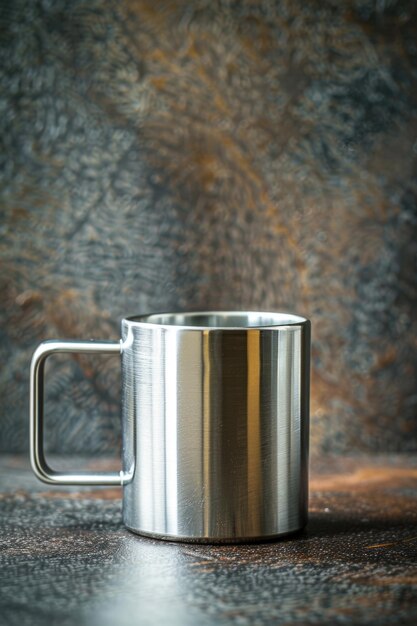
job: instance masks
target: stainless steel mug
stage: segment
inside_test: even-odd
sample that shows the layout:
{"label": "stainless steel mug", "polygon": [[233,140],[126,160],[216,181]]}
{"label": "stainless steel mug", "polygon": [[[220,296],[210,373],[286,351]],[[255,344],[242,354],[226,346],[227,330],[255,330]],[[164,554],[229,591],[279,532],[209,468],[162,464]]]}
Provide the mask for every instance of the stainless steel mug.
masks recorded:
{"label": "stainless steel mug", "polygon": [[[32,469],[40,479],[50,484],[71,485],[123,485],[123,521],[129,529],[142,535],[180,541],[203,542],[240,542],[277,537],[301,529],[307,522],[308,475],[310,321],[295,315],[266,312],[209,312],[166,313],[126,318],[122,322],[122,340],[115,342],[51,340],[40,344],[33,356],[31,367],[30,445]],[[43,375],[45,359],[56,352],[120,353],[122,369],[123,470],[119,473],[67,473],[54,471],[47,464],[43,450]]]}

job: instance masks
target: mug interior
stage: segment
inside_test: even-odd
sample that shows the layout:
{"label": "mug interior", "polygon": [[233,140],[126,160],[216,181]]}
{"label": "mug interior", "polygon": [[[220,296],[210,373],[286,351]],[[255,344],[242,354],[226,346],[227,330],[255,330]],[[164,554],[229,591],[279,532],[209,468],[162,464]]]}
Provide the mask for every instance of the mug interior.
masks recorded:
{"label": "mug interior", "polygon": [[254,328],[300,324],[305,323],[307,318],[285,313],[241,311],[205,311],[203,312],[184,312],[162,313],[140,316],[135,316],[127,318],[128,322],[150,324],[166,326],[197,327],[202,328]]}

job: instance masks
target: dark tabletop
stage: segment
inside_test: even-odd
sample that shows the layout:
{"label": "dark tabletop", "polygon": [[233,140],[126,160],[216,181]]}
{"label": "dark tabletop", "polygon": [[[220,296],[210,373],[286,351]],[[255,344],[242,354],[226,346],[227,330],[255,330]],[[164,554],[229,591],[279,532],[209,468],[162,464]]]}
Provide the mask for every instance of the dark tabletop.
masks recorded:
{"label": "dark tabletop", "polygon": [[[0,463],[0,523],[1,527],[0,560],[0,623],[25,625],[66,624],[111,626],[154,625],[260,624],[417,624],[417,459],[407,456],[379,456],[368,458],[330,458],[312,462],[310,508],[310,520],[307,530],[296,537],[271,543],[228,546],[211,546],[168,543],[133,535],[122,526],[120,490],[101,488],[51,488],[39,482],[30,472],[27,460],[21,457],[4,457]],[[115,462],[102,460],[94,465],[111,468]],[[77,458],[73,463],[79,468],[83,461]]]}

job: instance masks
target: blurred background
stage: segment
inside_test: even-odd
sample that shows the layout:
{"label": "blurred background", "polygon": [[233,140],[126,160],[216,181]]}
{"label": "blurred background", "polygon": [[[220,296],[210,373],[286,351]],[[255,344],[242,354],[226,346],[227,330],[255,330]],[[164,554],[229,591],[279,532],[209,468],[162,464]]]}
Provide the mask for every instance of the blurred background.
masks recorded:
{"label": "blurred background", "polygon": [[[145,0],[2,0],[0,7],[1,208],[0,239],[0,451],[26,451],[28,446],[28,381],[30,356],[38,343],[47,338],[117,339],[122,315],[181,309],[215,308],[270,309],[310,316],[313,326],[311,438],[312,454],[417,450],[417,282],[417,4],[412,0],[149,1]],[[68,357],[55,359],[49,364],[46,407],[48,449],[52,452],[109,453],[120,445],[118,359]]]}

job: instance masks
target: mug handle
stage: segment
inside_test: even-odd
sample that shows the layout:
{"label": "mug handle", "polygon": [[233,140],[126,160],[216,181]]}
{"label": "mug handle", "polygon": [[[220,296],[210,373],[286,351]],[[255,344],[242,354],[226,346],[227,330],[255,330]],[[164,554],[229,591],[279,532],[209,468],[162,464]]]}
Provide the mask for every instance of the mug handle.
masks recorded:
{"label": "mug handle", "polygon": [[123,472],[82,472],[70,473],[52,470],[48,465],[45,458],[43,446],[44,409],[43,405],[44,385],[44,368],[47,357],[56,353],[95,353],[108,354],[121,353],[121,342],[99,341],[48,340],[40,344],[35,351],[32,358],[30,372],[30,460],[33,471],[40,480],[49,484],[72,485],[98,485],[102,486],[119,485],[124,484]]}

